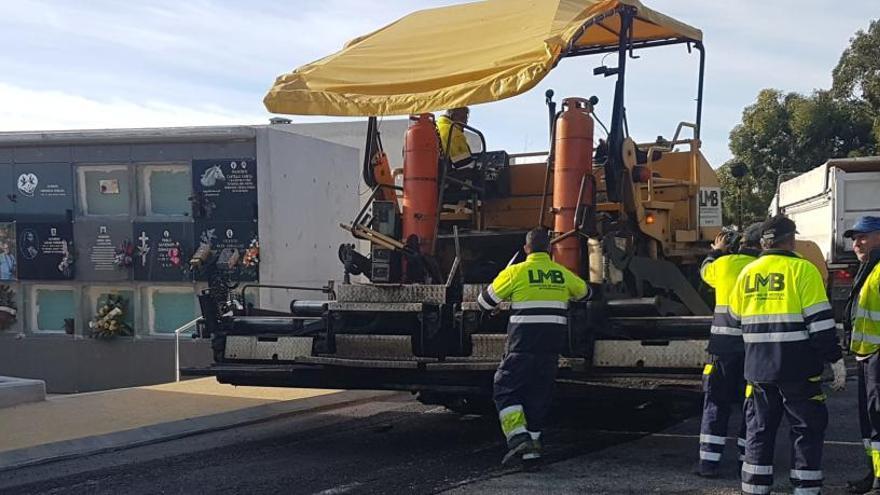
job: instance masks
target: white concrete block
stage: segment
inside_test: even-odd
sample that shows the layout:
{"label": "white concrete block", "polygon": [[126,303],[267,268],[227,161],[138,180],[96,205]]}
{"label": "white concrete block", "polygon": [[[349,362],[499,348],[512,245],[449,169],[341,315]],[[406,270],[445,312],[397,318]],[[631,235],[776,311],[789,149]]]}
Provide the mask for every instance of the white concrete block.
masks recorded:
{"label": "white concrete block", "polygon": [[8,407],[20,404],[45,400],[45,382],[41,380],[18,378],[12,377],[0,376],[0,408]]}

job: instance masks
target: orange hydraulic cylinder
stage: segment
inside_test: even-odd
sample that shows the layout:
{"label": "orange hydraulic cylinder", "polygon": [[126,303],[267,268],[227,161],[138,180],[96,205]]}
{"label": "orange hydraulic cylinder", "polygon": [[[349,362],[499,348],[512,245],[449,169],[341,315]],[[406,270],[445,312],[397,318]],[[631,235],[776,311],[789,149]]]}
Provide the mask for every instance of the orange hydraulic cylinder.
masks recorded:
{"label": "orange hydraulic cylinder", "polygon": [[418,238],[420,251],[425,254],[431,254],[437,226],[438,201],[439,144],[433,114],[420,114],[412,123],[405,134],[403,188],[403,237],[405,242],[412,234]]}
{"label": "orange hydraulic cylinder", "polygon": [[[588,100],[580,98],[567,98],[562,101],[562,112],[556,121],[554,178],[553,185],[553,210],[555,214],[554,231],[560,234],[568,232],[575,228],[575,212],[578,206],[578,198],[586,206],[591,206],[593,196],[592,167],[594,122],[590,115],[591,105]],[[571,236],[553,245],[553,256],[555,261],[565,266],[575,273],[582,275],[581,240],[578,236]],[[585,185],[581,196],[582,180]]]}

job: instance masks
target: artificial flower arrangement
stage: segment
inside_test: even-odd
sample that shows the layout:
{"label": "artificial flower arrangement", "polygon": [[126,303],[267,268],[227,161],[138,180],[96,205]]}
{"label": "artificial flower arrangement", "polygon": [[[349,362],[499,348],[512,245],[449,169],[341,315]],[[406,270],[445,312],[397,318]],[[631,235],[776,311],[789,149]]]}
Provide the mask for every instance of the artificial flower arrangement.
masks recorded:
{"label": "artificial flower arrangement", "polygon": [[0,330],[7,330],[14,324],[17,318],[17,304],[15,299],[16,295],[15,291],[8,285],[0,285]]}
{"label": "artificial flower arrangement", "polygon": [[132,335],[132,328],[125,322],[125,318],[128,304],[123,296],[110,294],[104,303],[99,307],[96,315],[89,323],[92,337],[105,339],[120,336]]}
{"label": "artificial flower arrangement", "polygon": [[115,251],[114,262],[117,268],[124,269],[132,266],[134,253],[134,245],[126,239]]}

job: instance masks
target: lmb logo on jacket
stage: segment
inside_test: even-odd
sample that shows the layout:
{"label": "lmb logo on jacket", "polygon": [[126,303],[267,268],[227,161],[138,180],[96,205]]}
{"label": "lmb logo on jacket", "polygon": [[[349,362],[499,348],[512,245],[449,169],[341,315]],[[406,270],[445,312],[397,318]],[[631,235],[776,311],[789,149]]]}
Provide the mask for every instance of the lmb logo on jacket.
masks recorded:
{"label": "lmb logo on jacket", "polygon": [[745,294],[753,294],[759,292],[782,292],[785,288],[785,281],[784,274],[780,273],[770,273],[765,275],[759,273],[757,274],[747,274],[745,281]]}
{"label": "lmb logo on jacket", "polygon": [[564,284],[565,282],[563,274],[560,270],[550,270],[546,271],[536,270],[528,270],[529,285],[543,285],[547,279],[554,284]]}

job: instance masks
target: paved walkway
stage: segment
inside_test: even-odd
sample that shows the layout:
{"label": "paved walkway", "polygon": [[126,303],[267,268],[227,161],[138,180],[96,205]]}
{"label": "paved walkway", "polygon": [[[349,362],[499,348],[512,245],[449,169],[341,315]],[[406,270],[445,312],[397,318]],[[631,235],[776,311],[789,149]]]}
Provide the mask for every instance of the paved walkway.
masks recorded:
{"label": "paved walkway", "polygon": [[213,377],[166,384],[69,395],[54,395],[41,402],[25,404],[0,409],[0,470],[59,458],[145,443],[266,419],[271,417],[375,397],[377,392],[346,392],[334,390],[258,387],[238,387],[217,383]]}

